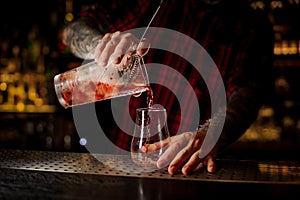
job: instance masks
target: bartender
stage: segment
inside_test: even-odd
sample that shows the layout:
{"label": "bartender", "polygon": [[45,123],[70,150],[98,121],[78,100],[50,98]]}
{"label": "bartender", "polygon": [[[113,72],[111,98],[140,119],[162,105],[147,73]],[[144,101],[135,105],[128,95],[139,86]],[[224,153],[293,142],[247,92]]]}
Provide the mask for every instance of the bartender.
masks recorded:
{"label": "bartender", "polygon": [[[151,81],[151,77],[155,77],[156,82],[150,83],[153,94],[153,103],[161,105],[167,109],[169,130],[172,137],[171,143],[175,146],[174,151],[163,157],[168,164],[168,170],[170,174],[180,173],[188,175],[204,167],[212,174],[217,168],[216,158],[231,144],[241,136],[256,118],[259,108],[267,101],[268,93],[271,89],[271,82],[269,74],[271,72],[273,57],[273,36],[272,27],[265,12],[252,9],[249,2],[245,0],[234,1],[230,0],[164,0],[161,4],[161,0],[100,0],[92,6],[78,14],[74,20],[65,27],[63,34],[63,41],[71,50],[75,56],[84,59],[91,55],[103,67],[111,60],[116,64],[126,62],[127,54],[135,50],[144,58],[145,63],[158,63],[178,72],[190,85],[191,89],[185,89],[178,80],[169,76],[162,70],[155,74],[151,74],[151,66],[148,72]],[[100,123],[109,139],[118,147],[126,151],[130,151],[131,135],[126,132],[127,117],[117,124],[114,119],[108,101],[96,103]],[[217,141],[207,149],[202,148],[211,120],[214,116],[213,108],[220,106],[221,102],[225,102],[225,116]],[[159,30],[165,30],[173,33],[166,38],[164,31],[158,31],[148,37],[145,35],[141,44],[139,36],[126,32],[138,28],[147,26],[159,5],[159,10],[151,23],[151,27],[155,27]],[[146,96],[142,95],[138,98],[131,98],[129,102],[129,114],[135,120],[135,109],[144,105]],[[208,54],[216,68],[218,73],[202,66]],[[167,49],[160,49],[152,48],[167,41]],[[189,42],[194,41],[205,50],[200,51]],[[176,94],[181,94],[185,98],[184,102],[179,101]],[[199,120],[195,128],[194,115],[198,115]],[[178,40],[182,33],[184,40]],[[184,57],[175,53],[180,51]],[[195,95],[198,101],[192,101]],[[200,73],[197,67],[202,67]],[[222,94],[224,88],[224,101]],[[191,63],[189,59],[196,62]],[[146,45],[148,41],[151,45]]]}

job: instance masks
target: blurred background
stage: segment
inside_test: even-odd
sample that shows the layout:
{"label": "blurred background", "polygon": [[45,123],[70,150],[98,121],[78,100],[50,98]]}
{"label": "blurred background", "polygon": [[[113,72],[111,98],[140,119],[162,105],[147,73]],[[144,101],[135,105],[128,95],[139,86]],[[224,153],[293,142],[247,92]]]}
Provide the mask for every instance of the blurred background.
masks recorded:
{"label": "blurred background", "polygon": [[[92,0],[81,1],[69,0],[46,0],[38,2],[30,0],[24,1],[9,0],[2,4],[0,14],[1,25],[0,30],[0,119],[1,123],[0,136],[0,148],[60,151],[85,152],[84,144],[77,134],[73,121],[71,110],[66,110],[59,105],[53,87],[53,76],[81,64],[81,60],[75,58],[61,42],[61,32],[63,27],[71,21],[75,14],[93,4]],[[273,85],[274,101],[268,105],[261,107],[257,119],[239,140],[228,151],[227,156],[249,156],[249,158],[256,158],[263,157],[279,159],[299,159],[300,141],[300,30],[299,22],[300,16],[300,0],[264,0],[258,1],[252,0],[248,2],[257,11],[267,13],[273,25],[275,36],[274,52],[275,58],[273,73],[275,77]]]}

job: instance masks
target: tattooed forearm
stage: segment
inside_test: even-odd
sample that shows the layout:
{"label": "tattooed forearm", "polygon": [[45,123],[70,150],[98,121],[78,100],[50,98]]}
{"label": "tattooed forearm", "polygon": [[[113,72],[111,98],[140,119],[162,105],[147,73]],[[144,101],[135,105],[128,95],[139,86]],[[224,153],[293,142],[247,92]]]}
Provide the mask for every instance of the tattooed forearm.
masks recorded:
{"label": "tattooed forearm", "polygon": [[62,41],[67,45],[68,45],[73,54],[78,57],[84,59],[92,59],[93,57],[92,52],[95,48],[97,46],[98,42],[103,36],[103,34],[100,29],[97,29],[93,27],[98,27],[93,25],[94,22],[90,20],[87,18],[82,18],[72,23],[64,29]]}

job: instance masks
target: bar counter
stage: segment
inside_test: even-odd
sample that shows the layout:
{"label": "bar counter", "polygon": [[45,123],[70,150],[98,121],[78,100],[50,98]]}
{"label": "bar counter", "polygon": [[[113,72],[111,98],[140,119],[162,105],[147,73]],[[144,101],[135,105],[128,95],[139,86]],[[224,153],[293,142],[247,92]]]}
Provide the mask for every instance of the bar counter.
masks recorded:
{"label": "bar counter", "polygon": [[204,170],[188,176],[185,176],[181,174],[169,175],[166,169],[146,172],[140,171],[138,167],[131,163],[129,158],[125,156],[108,155],[81,153],[21,150],[1,149],[0,154],[0,199],[121,199],[186,199],[215,198],[259,198],[286,199],[299,197],[300,191],[300,163],[293,161],[269,161],[247,160],[221,159],[217,160],[218,164],[218,170],[214,173],[208,173]]}

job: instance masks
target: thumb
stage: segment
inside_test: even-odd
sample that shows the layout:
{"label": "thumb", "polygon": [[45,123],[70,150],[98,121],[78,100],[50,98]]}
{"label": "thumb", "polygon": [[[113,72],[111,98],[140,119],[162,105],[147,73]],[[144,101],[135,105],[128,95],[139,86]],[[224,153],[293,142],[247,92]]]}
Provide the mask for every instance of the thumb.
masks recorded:
{"label": "thumb", "polygon": [[145,56],[148,52],[150,48],[150,44],[149,41],[148,41],[144,38],[139,44],[136,51],[137,51],[137,54],[141,56]]}

